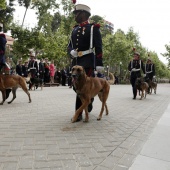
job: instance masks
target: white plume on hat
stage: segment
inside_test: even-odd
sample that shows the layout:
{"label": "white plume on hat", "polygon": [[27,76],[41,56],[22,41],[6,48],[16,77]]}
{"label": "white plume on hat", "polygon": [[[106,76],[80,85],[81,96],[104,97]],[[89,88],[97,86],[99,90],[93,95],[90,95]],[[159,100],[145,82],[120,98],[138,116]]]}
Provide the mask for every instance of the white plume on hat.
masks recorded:
{"label": "white plume on hat", "polygon": [[90,7],[86,6],[88,5],[81,4],[77,4],[76,6],[75,4],[75,8],[73,12],[74,13],[77,11],[85,11],[89,13],[91,16],[91,11]]}

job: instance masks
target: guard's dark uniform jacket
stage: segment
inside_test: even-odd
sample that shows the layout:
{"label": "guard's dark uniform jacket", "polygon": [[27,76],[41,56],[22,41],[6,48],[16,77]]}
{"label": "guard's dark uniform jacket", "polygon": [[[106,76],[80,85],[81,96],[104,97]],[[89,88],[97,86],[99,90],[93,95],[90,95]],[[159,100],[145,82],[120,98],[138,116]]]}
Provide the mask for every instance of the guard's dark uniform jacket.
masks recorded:
{"label": "guard's dark uniform jacket", "polygon": [[30,72],[33,79],[34,78],[35,78],[38,72],[38,65],[37,61],[33,60],[30,60],[28,64],[28,72]]}
{"label": "guard's dark uniform jacket", "polygon": [[135,86],[136,79],[139,77],[141,77],[141,69],[145,75],[145,70],[144,65],[142,61],[143,60],[133,60],[129,62],[128,69],[130,73],[130,81],[132,85],[133,92],[134,98],[136,98],[137,92],[137,90]]}
{"label": "guard's dark uniform jacket", "polygon": [[68,52],[70,53],[73,49],[77,51],[78,53],[78,57],[73,59],[72,65],[80,65],[84,67],[85,68],[90,68],[94,69],[97,66],[103,66],[102,57],[102,40],[99,28],[100,28],[100,25],[98,24],[89,24],[88,21],[85,22],[79,25],[76,25],[73,29],[68,47]]}
{"label": "guard's dark uniform jacket", "polygon": [[5,34],[1,33],[0,36],[0,64],[4,65],[5,63],[5,49],[7,41],[6,38]]}
{"label": "guard's dark uniform jacket", "polygon": [[155,65],[152,63],[148,63],[145,65],[145,69],[146,75],[152,82],[153,76],[155,76]]}
{"label": "guard's dark uniform jacket", "polygon": [[145,75],[145,70],[144,65],[142,60],[133,60],[131,61],[130,62],[128,66],[128,70],[130,71],[131,75],[131,77],[135,78],[140,77],[141,77],[141,69]]}

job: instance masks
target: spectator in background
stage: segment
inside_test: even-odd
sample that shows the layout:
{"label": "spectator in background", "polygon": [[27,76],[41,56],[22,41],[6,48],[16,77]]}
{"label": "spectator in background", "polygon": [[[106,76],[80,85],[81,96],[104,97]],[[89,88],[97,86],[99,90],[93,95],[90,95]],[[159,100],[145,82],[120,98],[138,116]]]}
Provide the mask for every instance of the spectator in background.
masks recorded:
{"label": "spectator in background", "polygon": [[49,83],[50,81],[50,71],[49,67],[48,58],[45,58],[44,67],[44,71],[45,69],[44,74],[44,83]]}
{"label": "spectator in background", "polygon": [[54,60],[52,60],[49,66],[50,74],[50,83],[54,83],[54,79],[55,71]]}
{"label": "spectator in background", "polygon": [[42,79],[43,83],[44,81],[44,73],[45,71],[44,66],[44,62],[42,58],[41,57],[39,64],[39,78]]}
{"label": "spectator in background", "polygon": [[25,61],[24,65],[22,65],[22,72],[24,77],[27,77],[28,75],[28,61]]}
{"label": "spectator in background", "polygon": [[22,60],[19,60],[17,65],[16,66],[16,74],[21,75],[19,76],[23,76],[22,65]]}
{"label": "spectator in background", "polygon": [[68,80],[68,84],[69,88],[72,88],[72,78],[71,71],[71,67],[69,66],[67,70],[67,74],[68,78],[67,76]]}
{"label": "spectator in background", "polygon": [[60,69],[56,69],[55,73],[54,78],[57,84],[58,82],[60,86],[61,82],[61,74]]}
{"label": "spectator in background", "polygon": [[62,86],[66,86],[66,83],[67,73],[65,68],[64,67],[61,71],[62,85]]}

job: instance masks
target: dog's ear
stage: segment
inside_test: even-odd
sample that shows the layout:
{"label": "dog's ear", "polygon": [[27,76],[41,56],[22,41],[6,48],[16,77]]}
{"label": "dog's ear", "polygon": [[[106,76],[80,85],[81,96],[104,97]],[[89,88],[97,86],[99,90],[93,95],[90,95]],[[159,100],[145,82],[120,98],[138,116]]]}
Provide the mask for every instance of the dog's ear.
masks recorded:
{"label": "dog's ear", "polygon": [[74,70],[74,65],[71,70],[72,73]]}
{"label": "dog's ear", "polygon": [[83,70],[83,72],[84,74],[85,70],[83,66],[81,66]]}

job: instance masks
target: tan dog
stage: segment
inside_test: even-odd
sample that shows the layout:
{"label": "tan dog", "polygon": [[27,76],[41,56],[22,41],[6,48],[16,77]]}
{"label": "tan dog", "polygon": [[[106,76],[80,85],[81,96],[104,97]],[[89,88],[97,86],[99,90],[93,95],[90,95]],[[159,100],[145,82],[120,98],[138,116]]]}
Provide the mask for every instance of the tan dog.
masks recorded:
{"label": "tan dog", "polygon": [[110,85],[113,85],[115,81],[115,77],[110,71],[109,73],[109,77],[108,75],[109,79],[108,81]]}
{"label": "tan dog", "polygon": [[77,119],[80,113],[84,110],[85,110],[85,122],[88,122],[89,118],[88,113],[88,105],[90,104],[91,100],[91,98],[96,97],[94,96],[98,95],[100,100],[102,103],[102,107],[99,115],[97,119],[97,120],[101,120],[104,109],[105,107],[106,111],[106,115],[108,115],[109,112],[108,109],[106,102],[107,99],[109,94],[110,86],[107,80],[103,79],[104,78],[92,77],[88,77],[85,72],[85,71],[82,66],[77,65],[72,67],[72,75],[73,85],[77,94],[80,98],[82,102],[82,104],[80,108],[76,110],[75,114],[72,119],[72,122],[76,122]]}
{"label": "tan dog", "polygon": [[139,89],[139,96],[140,94],[140,90],[142,92],[140,100],[142,100],[144,97],[145,99],[148,91],[149,86],[148,83],[143,81],[142,78],[137,78],[135,84],[135,85],[137,89],[138,91]]}
{"label": "tan dog", "polygon": [[27,94],[29,99],[29,104],[31,101],[30,93],[29,93],[27,88],[25,79],[22,77],[18,75],[0,75],[0,90],[2,93],[3,100],[2,101],[0,104],[3,105],[3,104],[6,99],[6,89],[12,89],[13,96],[12,100],[8,102],[8,104],[12,103],[12,102],[16,97],[16,91],[18,87],[21,87],[26,94]]}

